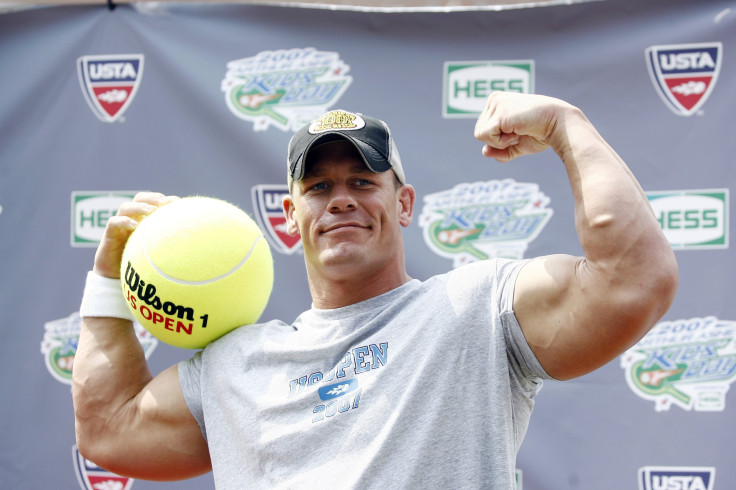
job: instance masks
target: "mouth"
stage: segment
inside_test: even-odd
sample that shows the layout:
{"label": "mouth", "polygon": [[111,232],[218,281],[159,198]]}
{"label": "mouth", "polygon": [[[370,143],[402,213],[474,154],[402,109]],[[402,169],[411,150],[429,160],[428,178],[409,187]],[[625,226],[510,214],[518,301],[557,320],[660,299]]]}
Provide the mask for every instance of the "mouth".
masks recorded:
{"label": "mouth", "polygon": [[357,229],[366,229],[370,227],[368,227],[356,222],[345,222],[343,223],[336,223],[323,228],[322,234],[342,231],[347,231]]}

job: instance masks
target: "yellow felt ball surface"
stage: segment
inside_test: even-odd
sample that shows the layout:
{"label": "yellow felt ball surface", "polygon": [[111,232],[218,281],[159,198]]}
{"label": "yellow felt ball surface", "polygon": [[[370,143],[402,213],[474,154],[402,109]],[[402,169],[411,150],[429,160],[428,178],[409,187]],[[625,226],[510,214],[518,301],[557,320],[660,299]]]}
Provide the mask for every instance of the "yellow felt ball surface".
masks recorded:
{"label": "yellow felt ball surface", "polygon": [[273,260],[268,244],[257,224],[243,211],[234,205],[219,199],[198,196],[183,198],[162,206],[142,221],[131,235],[125,247],[121,264],[121,282],[127,303],[137,320],[157,338],[172,345],[184,348],[201,348],[237,327],[254,323],[259,319],[269,299],[273,284]]}

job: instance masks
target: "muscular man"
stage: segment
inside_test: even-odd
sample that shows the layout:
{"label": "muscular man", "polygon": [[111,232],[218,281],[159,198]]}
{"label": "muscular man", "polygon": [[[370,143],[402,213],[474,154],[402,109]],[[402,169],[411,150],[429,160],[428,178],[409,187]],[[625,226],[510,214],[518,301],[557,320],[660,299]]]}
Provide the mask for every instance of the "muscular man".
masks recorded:
{"label": "muscular man", "polygon": [[190,358],[152,377],[129,320],[118,305],[92,306],[116,287],[122,250],[128,236],[140,220],[175,197],[142,192],[110,220],[90,274],[81,311],[84,318],[73,372],[77,443],[81,454],[111,471],[145,479],[182,479],[212,470],[218,489],[315,487],[448,488],[460,486],[513,489],[515,461],[543,378],[568,379],[586,374],[615,358],[645,335],[671,305],[678,280],[675,258],[636,179],[578,108],[560,100],[536,95],[493,93],[478,120],[474,134],[484,145],[482,154],[504,162],[551,147],[565,165],[575,203],[575,225],[585,256],[554,255],[525,260],[495,259],[473,263],[423,281],[410,278],[405,269],[402,229],[411,223],[415,198],[386,124],[373,118],[340,111],[326,114],[295,134],[289,147],[290,196],[283,201],[289,232],[301,234],[313,306],[290,324],[275,320],[234,330]]}

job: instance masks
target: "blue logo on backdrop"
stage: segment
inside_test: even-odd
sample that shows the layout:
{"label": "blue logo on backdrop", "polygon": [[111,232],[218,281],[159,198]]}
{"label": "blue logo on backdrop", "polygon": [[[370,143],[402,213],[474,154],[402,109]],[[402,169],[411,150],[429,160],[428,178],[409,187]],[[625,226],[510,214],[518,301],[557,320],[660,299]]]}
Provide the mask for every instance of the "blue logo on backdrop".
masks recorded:
{"label": "blue logo on backdrop", "polygon": [[653,83],[663,101],[676,114],[683,116],[689,116],[696,112],[705,102],[713,90],[716,83],[722,62],[722,42],[709,43],[653,46],[646,49],[647,66]]}
{"label": "blue logo on backdrop", "polygon": [[252,199],[255,212],[255,217],[271,246],[278,252],[289,255],[302,250],[301,238],[299,234],[292,236],[287,233],[287,226],[282,204],[283,197],[289,194],[288,184],[261,184],[252,187]]}
{"label": "blue logo on backdrop", "polygon": [[714,485],[715,475],[715,467],[669,467],[647,466],[639,469],[639,490],[712,490]]}
{"label": "blue logo on backdrop", "polygon": [[79,82],[84,96],[91,110],[101,121],[111,123],[119,120],[131,104],[140,85],[143,73],[144,55],[140,54],[127,54],[125,55],[89,55],[78,58],[77,62]]}

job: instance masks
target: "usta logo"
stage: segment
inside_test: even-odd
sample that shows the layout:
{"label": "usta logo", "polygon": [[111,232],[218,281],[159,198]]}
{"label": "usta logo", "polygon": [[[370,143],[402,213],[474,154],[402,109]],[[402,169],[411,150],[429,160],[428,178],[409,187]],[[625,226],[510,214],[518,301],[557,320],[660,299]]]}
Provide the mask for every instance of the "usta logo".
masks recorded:
{"label": "usta logo", "polygon": [[121,63],[90,63],[89,68],[90,78],[96,80],[103,80],[129,78],[135,78],[137,74],[135,67],[130,63]]}
{"label": "usta logo", "polygon": [[652,480],[652,490],[707,490],[707,488],[701,477],[697,476],[666,476],[654,476]]}
{"label": "usta logo", "polygon": [[706,68],[711,69],[715,69],[716,65],[713,59],[707,51],[701,52],[692,52],[678,53],[660,54],[660,65],[664,71],[696,69],[700,70]]}

